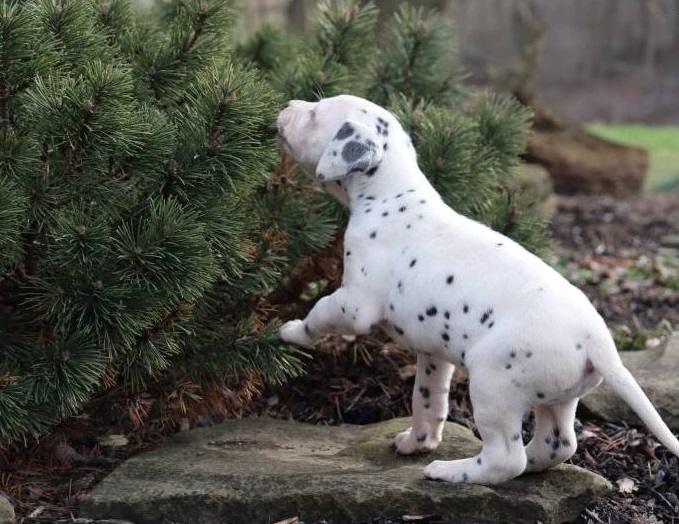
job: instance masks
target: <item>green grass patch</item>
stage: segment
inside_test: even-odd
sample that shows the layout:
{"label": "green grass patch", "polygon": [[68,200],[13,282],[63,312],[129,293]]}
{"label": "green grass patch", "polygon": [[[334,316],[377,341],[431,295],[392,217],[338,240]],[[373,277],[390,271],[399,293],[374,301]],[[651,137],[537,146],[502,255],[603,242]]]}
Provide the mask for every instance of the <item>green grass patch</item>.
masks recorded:
{"label": "green grass patch", "polygon": [[646,180],[645,189],[649,191],[665,191],[670,190],[679,191],[679,126],[616,125],[601,124],[597,123],[586,125],[587,130],[606,139],[625,144],[639,146],[648,150],[650,157],[649,173]]}

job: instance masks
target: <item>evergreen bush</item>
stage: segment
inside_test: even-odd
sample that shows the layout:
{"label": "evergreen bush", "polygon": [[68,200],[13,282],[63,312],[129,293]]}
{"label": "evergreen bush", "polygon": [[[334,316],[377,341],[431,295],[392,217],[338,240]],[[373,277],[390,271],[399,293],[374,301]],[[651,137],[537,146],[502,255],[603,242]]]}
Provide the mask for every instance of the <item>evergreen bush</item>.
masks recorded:
{"label": "evergreen bush", "polygon": [[458,210],[510,234],[538,253],[547,247],[544,223],[532,212],[532,206],[505,188],[525,143],[529,113],[507,97],[465,91],[451,60],[454,50],[452,29],[435,14],[405,6],[380,28],[376,6],[353,1],[325,2],[315,31],[300,39],[270,26],[233,48],[234,7],[225,0],[179,0],[162,3],[152,11],[136,11],[126,0],[3,0],[0,9],[0,406],[0,446],[25,441],[79,410],[90,398],[116,386],[139,392],[160,380],[172,387],[175,408],[188,411],[206,396],[223,394],[222,386],[245,378],[278,384],[303,370],[303,353],[278,341],[267,295],[280,288],[299,261],[331,242],[343,212],[275,153],[275,116],[285,98],[313,99],[346,91],[368,97],[394,111],[412,134],[422,167],[446,199]]}

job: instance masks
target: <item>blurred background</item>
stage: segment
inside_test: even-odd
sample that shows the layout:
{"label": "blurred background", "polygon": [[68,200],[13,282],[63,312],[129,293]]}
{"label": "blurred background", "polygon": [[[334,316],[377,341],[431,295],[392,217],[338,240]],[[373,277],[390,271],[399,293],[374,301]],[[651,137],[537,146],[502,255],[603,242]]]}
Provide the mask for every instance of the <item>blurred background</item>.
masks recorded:
{"label": "blurred background", "polygon": [[[679,189],[679,0],[485,0],[428,0],[409,3],[438,10],[455,21],[459,45],[459,59],[467,73],[467,83],[475,85],[488,85],[517,93],[523,101],[540,107],[569,121],[584,124],[588,131],[621,143],[641,146],[649,152],[649,167],[643,187],[652,190]],[[315,0],[250,0],[242,3],[241,31],[245,36],[266,23],[283,24],[292,31],[301,33],[312,27],[317,8]],[[385,17],[403,3],[398,0],[378,0],[377,4]]]}

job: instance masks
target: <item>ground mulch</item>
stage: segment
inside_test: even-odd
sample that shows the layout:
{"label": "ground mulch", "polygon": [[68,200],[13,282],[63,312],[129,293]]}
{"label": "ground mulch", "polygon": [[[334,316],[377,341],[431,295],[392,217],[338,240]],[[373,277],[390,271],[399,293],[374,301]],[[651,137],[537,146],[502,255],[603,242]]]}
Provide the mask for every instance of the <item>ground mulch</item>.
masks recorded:
{"label": "ground mulch", "polygon": [[[679,194],[637,197],[625,200],[586,196],[560,197],[553,227],[555,238],[555,264],[587,293],[615,331],[621,345],[630,348],[652,342],[672,328],[679,329],[679,280],[675,282],[671,259],[679,253],[671,235],[679,235]],[[20,452],[0,455],[0,491],[14,503],[21,524],[51,523],[118,524],[124,521],[77,519],[77,502],[102,478],[127,457],[158,445],[168,433],[176,430],[151,417],[141,428],[116,407],[124,402],[112,394],[94,404],[82,416],[71,419],[41,441]],[[263,414],[321,424],[364,424],[410,414],[411,391],[414,379],[414,358],[377,334],[355,341],[333,336],[319,346],[304,376],[280,388],[266,390],[234,413],[243,416]],[[613,483],[617,492],[582,512],[576,523],[643,524],[679,522],[679,459],[662,450],[644,428],[619,423],[607,423],[580,415],[577,429],[579,449],[571,462],[603,475]],[[459,372],[450,396],[450,419],[474,428],[464,374]],[[353,524],[467,524],[471,522],[429,515],[389,519],[379,516]],[[98,437],[112,433],[124,435],[128,442],[121,446],[104,444]],[[292,517],[283,524],[348,524],[328,521],[304,522]],[[217,415],[188,422],[184,426],[215,423]],[[530,420],[526,423],[524,438],[529,438]]]}

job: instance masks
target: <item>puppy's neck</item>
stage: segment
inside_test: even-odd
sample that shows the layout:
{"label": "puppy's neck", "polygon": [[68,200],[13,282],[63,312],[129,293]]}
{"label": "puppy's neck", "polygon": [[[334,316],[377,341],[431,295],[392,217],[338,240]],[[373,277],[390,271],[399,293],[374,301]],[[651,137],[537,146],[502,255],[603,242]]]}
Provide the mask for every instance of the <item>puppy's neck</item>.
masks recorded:
{"label": "puppy's neck", "polygon": [[379,167],[372,175],[358,174],[352,175],[343,181],[342,188],[346,196],[345,201],[332,191],[328,191],[343,204],[352,209],[369,197],[376,199],[390,198],[401,194],[405,195],[416,193],[429,196],[434,195],[439,196],[426,177],[419,168],[413,151],[396,150],[387,152]]}

